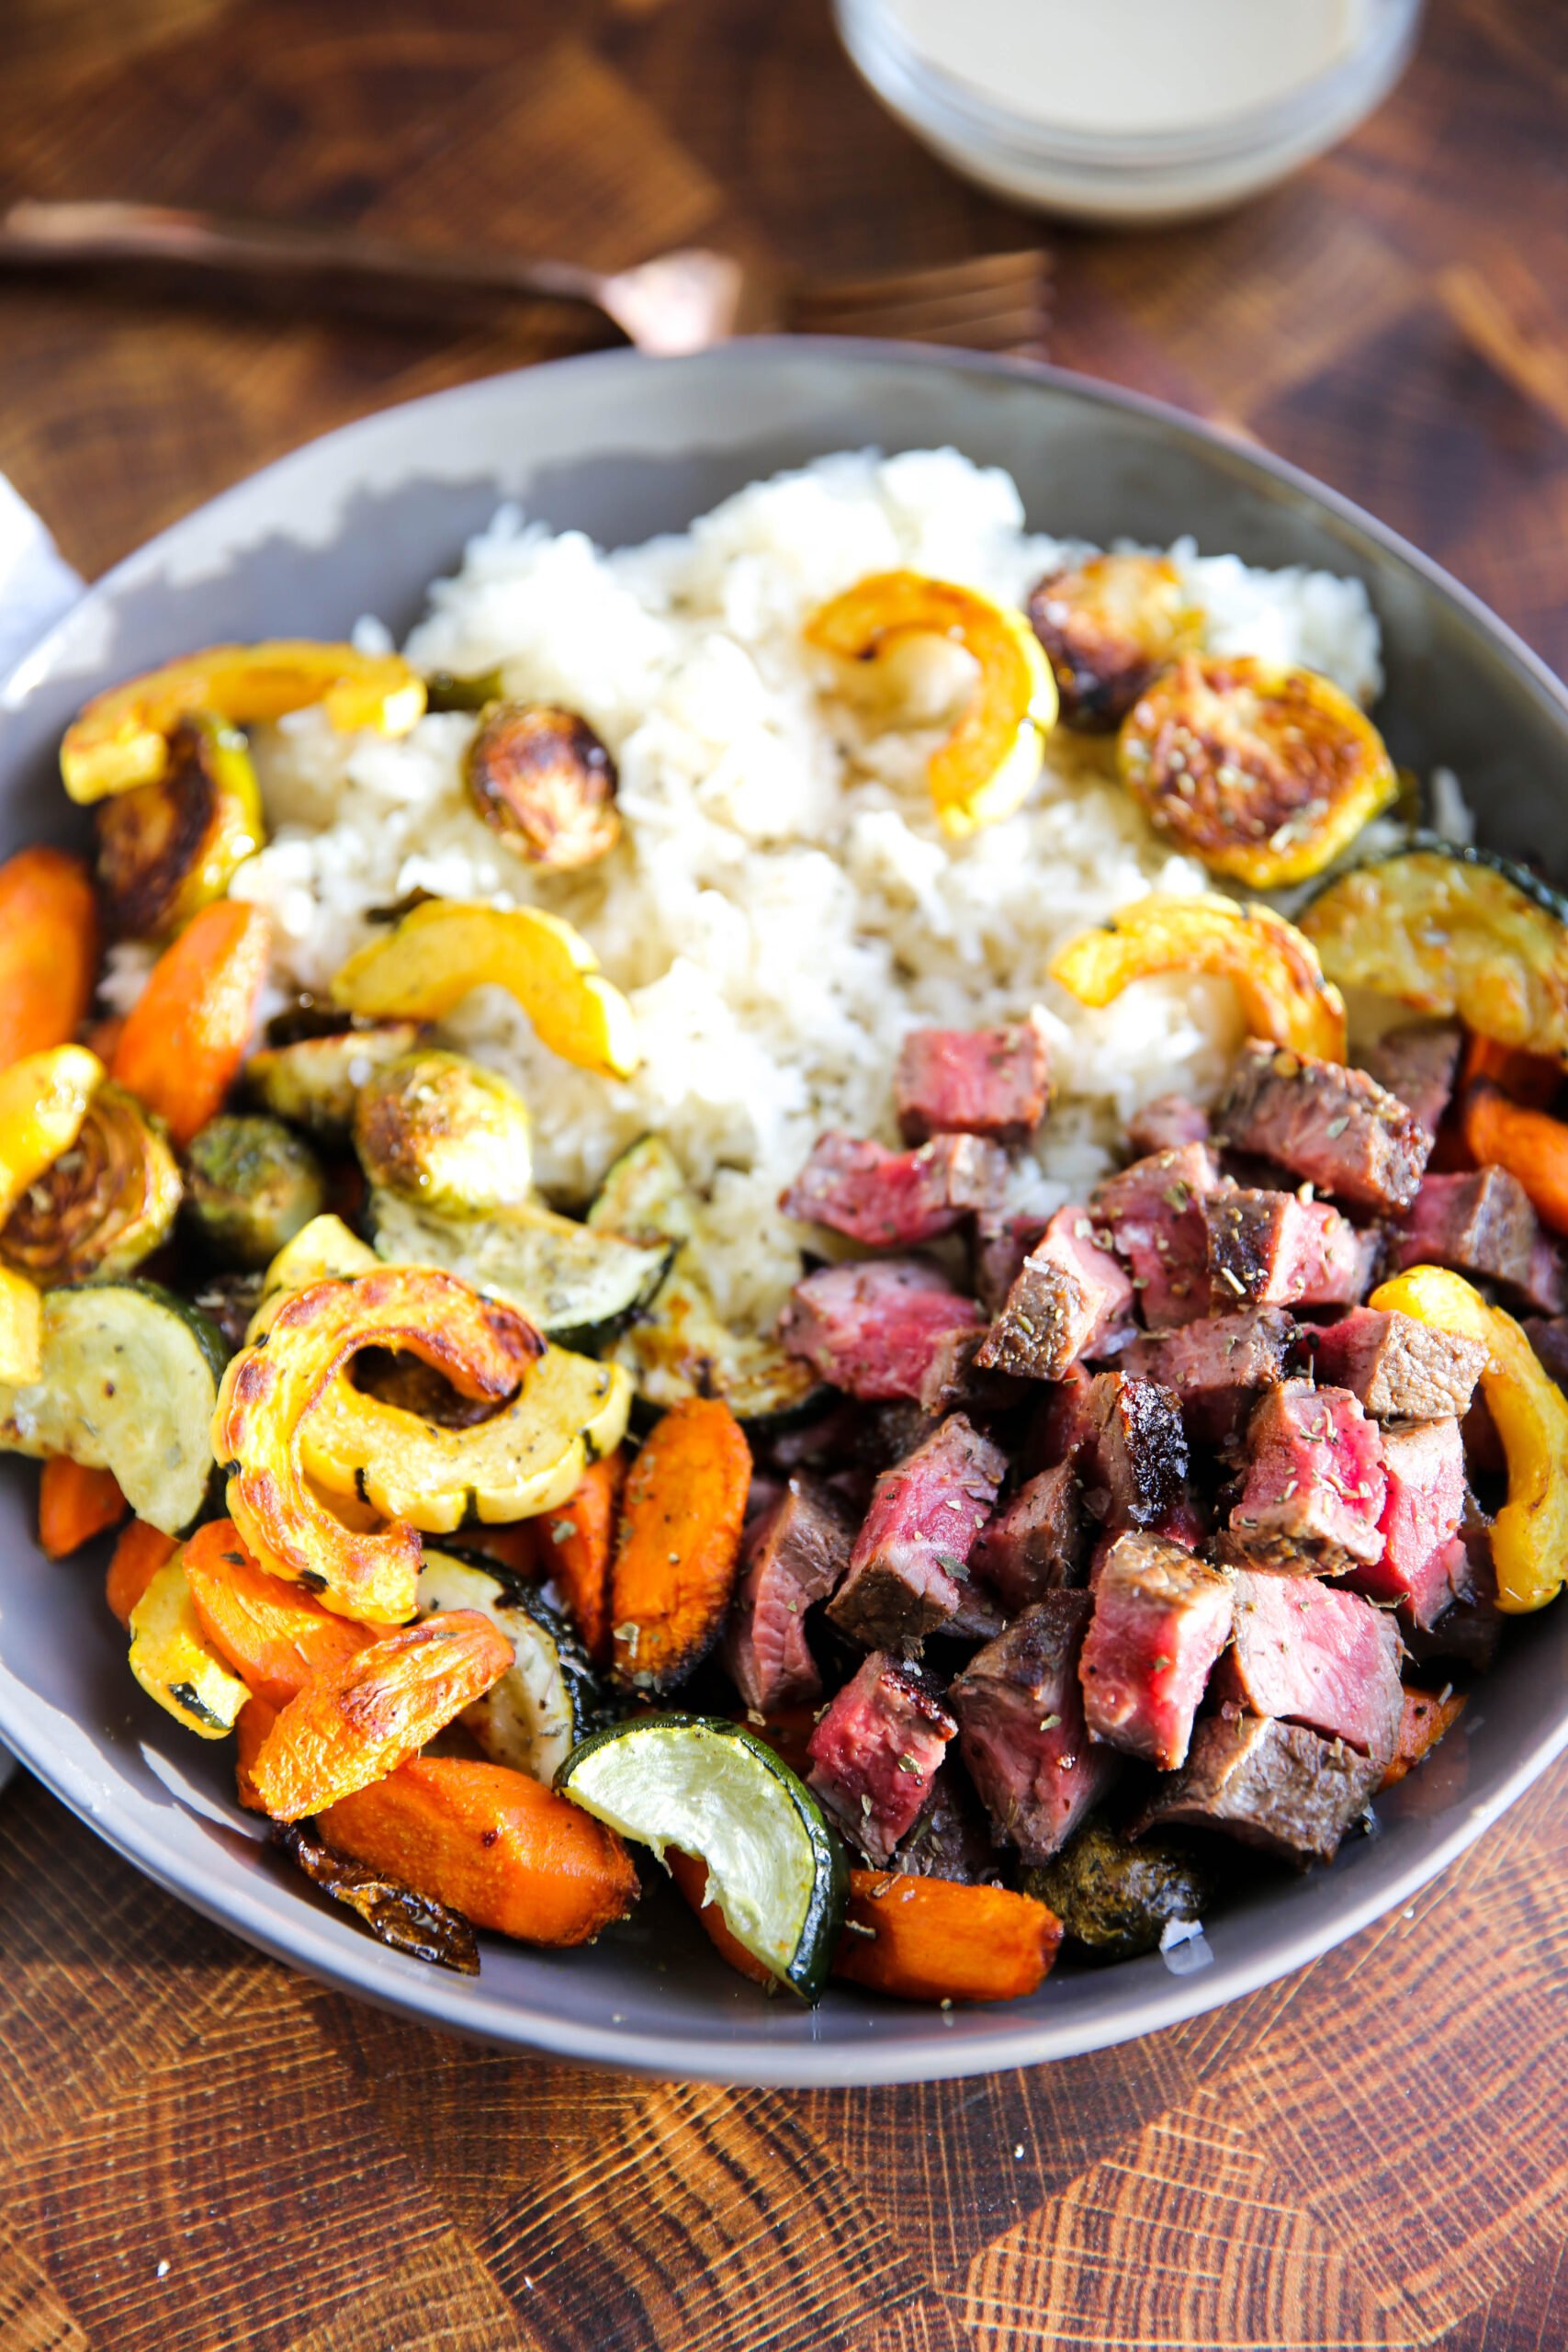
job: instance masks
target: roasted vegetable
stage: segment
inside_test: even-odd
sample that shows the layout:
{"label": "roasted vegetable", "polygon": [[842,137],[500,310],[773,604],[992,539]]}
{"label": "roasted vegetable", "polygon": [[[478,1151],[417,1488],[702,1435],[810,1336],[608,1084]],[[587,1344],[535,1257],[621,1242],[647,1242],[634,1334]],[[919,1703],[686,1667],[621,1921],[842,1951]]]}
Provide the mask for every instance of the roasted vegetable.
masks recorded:
{"label": "roasted vegetable", "polygon": [[166,771],[158,780],[99,801],[96,813],[98,888],[109,930],[120,938],[161,940],[177,932],[201,907],[223,894],[239,865],[262,846],[265,836],[259,790],[245,738],[220,719],[202,714],[183,719],[169,738]]}
{"label": "roasted vegetable", "polygon": [[197,1736],[212,1740],[227,1736],[249,1696],[245,1684],[228,1668],[202,1635],[186,1578],[182,1555],[176,1552],[150,1579],[130,1614],[130,1668],[136,1679],[158,1704]]}
{"label": "roasted vegetable", "polygon": [[206,1500],[212,1466],[207,1437],[225,1355],[219,1335],[195,1309],[153,1283],[94,1283],[51,1290],[43,1296],[39,1373],[32,1383],[0,1385],[0,1449],[35,1456],[62,1453],[87,1467],[112,1471],[135,1514],[172,1536],[191,1523]]}
{"label": "roasted vegetable", "polygon": [[368,1182],[446,1217],[472,1217],[525,1206],[530,1198],[531,1137],[528,1110],[521,1096],[502,1077],[461,1055],[423,1046],[374,1073],[360,1091],[354,1121],[354,1145]]}
{"label": "roasted vegetable", "polygon": [[1069,726],[1089,730],[1115,727],[1159,672],[1201,643],[1204,615],[1188,604],[1179,572],[1167,558],[1132,552],[1100,554],[1043,577],[1030,593],[1027,606],[1030,621],[1048,657],[1059,691],[1062,719]]}
{"label": "roasted vegetable", "polygon": [[98,917],[92,880],[82,860],[51,847],[39,846],[22,851],[0,866],[0,1068],[72,1040],[87,1014],[96,977],[99,943]]}
{"label": "roasted vegetable", "polygon": [[96,1537],[118,1525],[128,1510],[125,1499],[111,1472],[82,1466],[63,1455],[47,1457],[41,1468],[39,1502],[39,1548],[51,1559],[67,1558]]}
{"label": "roasted vegetable", "polygon": [[1214,872],[1258,888],[1280,888],[1322,872],[1398,794],[1398,777],[1378,731],[1352,700],[1330,681],[1315,673],[1246,657],[1187,657],[1145,689],[1122,725],[1117,753],[1122,781],[1157,828]]}
{"label": "roasted vegetable", "polygon": [[498,667],[465,677],[444,670],[433,673],[426,677],[427,708],[434,712],[479,712],[505,695],[503,671]]}
{"label": "roasted vegetable", "polygon": [[286,1245],[266,1269],[262,1279],[261,1295],[245,1335],[245,1344],[254,1346],[272,1322],[286,1297],[322,1280],[348,1280],[375,1269],[381,1261],[375,1251],[348,1229],[337,1216],[329,1213],[315,1217]]}
{"label": "roasted vegetable", "polygon": [[1021,1885],[1059,1917],[1065,1933],[1096,1960],[1122,1960],[1157,1950],[1166,1926],[1179,1920],[1200,1920],[1218,1893],[1215,1873],[1195,1847],[1173,1835],[1152,1834],[1134,1844],[1099,1817],[1092,1818],[1048,1864],[1024,1871]]}
{"label": "roasted vegetable", "polygon": [[388,1064],[411,1052],[420,1043],[421,1026],[413,1022],[391,1022],[378,1024],[355,1023],[326,1034],[265,1046],[250,1057],[243,1069],[243,1083],[249,1096],[266,1110],[305,1130],[320,1142],[337,1145],[349,1139],[358,1092]]}
{"label": "roasted vegetable", "polygon": [[611,1654],[610,1575],[615,1527],[629,1463],[623,1448],[588,1465],[573,1494],[539,1519],[544,1571],[564,1598],[570,1619],[592,1663],[602,1669],[609,1665]]}
{"label": "roasted vegetable", "polygon": [[1478,1080],[1465,1087],[1462,1097],[1462,1125],[1465,1141],[1478,1167],[1502,1166],[1521,1183],[1543,1222],[1561,1234],[1568,1234],[1568,1124],[1509,1099],[1497,1086]]}
{"label": "roasted vegetable", "polygon": [[845,1927],[831,1963],[834,1974],[894,1997],[919,2001],[989,2001],[1022,1997],[1035,1991],[1054,1962],[1062,1936],[1062,1924],[1043,1902],[1001,1887],[852,1869]]}
{"label": "roasted vegetable", "polygon": [[32,1283],[0,1264],[0,1387],[36,1382],[41,1370],[42,1308],[41,1295]]}
{"label": "roasted vegetable", "polygon": [[452,1908],[419,1893],[400,1880],[343,1857],[298,1825],[278,1825],[274,1833],[279,1847],[316,1886],[355,1914],[379,1942],[415,1959],[469,1975],[479,1973],[479,1952],[471,1923]]}
{"label": "roasted vegetable", "polygon": [[1489,1306],[1460,1274],[1432,1266],[1417,1266],[1380,1285],[1368,1302],[1373,1309],[1404,1312],[1434,1328],[1479,1340],[1489,1350],[1489,1363],[1481,1376],[1481,1390],[1507,1461],[1508,1498],[1491,1526],[1491,1541],[1500,1608],[1514,1614],[1535,1611],[1554,1598],[1568,1573],[1568,1402],[1542,1367],[1521,1327],[1501,1308]]}
{"label": "roasted vegetable", "polygon": [[110,1611],[129,1632],[132,1612],[155,1575],[180,1547],[175,1538],[134,1517],[118,1536],[106,1576],[105,1597]]}
{"label": "roasted vegetable", "polygon": [[603,856],[614,846],[621,830],[615,804],[617,775],[607,748],[587,721],[575,713],[542,704],[499,700],[485,709],[463,764],[467,789],[477,812],[507,845],[530,863],[558,869],[578,868]]}
{"label": "roasted vegetable", "polygon": [[175,1145],[183,1148],[220,1110],[244,1058],[269,956],[268,920],[261,909],[222,900],[202,910],[160,958],[122,1031],[110,1069],[110,1075],[164,1123]]}
{"label": "roasted vegetable", "polygon": [[489,1761],[423,1756],[330,1809],[316,1825],[333,1848],[376,1868],[391,1871],[429,1895],[458,1910],[479,1928],[549,1948],[581,1945],[631,1909],[638,1891],[635,1868],[619,1838],[586,1813],[529,1777]]}
{"label": "roasted vegetable", "polygon": [[383,1268],[351,1282],[320,1282],[287,1296],[263,1338],[230,1363],[210,1424],[212,1456],[228,1470],[228,1508],[247,1547],[265,1569],[305,1584],[338,1613],[380,1623],[400,1623],[412,1614],[421,1547],[418,1532],[403,1521],[378,1530],[352,1528],[312,1493],[301,1458],[302,1425],[355,1351],[367,1344],[408,1349],[440,1368],[462,1394],[501,1400],[511,1393],[545,1344],[515,1311],[432,1269]]}
{"label": "roasted vegetable", "polygon": [[1379,1784],[1379,1793],[1398,1783],[1432,1751],[1450,1731],[1466,1706],[1466,1694],[1454,1691],[1450,1686],[1439,1692],[1405,1685],[1402,1716],[1394,1750]]}
{"label": "roasted vegetable", "polygon": [[75,1138],[27,1190],[0,1231],[0,1261],[41,1287],[95,1277],[114,1278],[129,1274],[166,1240],[174,1226],[183,1190],[175,1157],[132,1095],[111,1081],[95,1090]]}
{"label": "roasted vegetable", "polygon": [[733,1589],[752,1464],[750,1448],[731,1411],[721,1400],[693,1398],[671,1408],[644,1442],[628,1475],[611,1571],[613,1665],[622,1684],[656,1695],[671,1688],[706,1654],[720,1632]]}
{"label": "roasted vegetable", "polygon": [[442,1552],[427,1550],[421,1570],[417,1602],[422,1618],[458,1610],[487,1616],[512,1645],[514,1662],[505,1673],[465,1711],[462,1721],[490,1758],[549,1784],[570,1751],[604,1718],[605,1702],[586,1654],[565,1621],[526,1585],[497,1577],[478,1564]]}
{"label": "roasted vegetable", "polygon": [[570,924],[537,908],[502,909],[435,899],[412,908],[389,932],[361,948],[338,973],[333,991],[335,1001],[351,1012],[383,1018],[441,1019],[475,987],[493,984],[508,990],[526,1013],[542,1043],[562,1058],[612,1079],[629,1076],[639,1061],[631,1011],[623,995],[601,976],[592,948]]}
{"label": "roasted vegetable", "polygon": [[231,1520],[214,1520],[198,1528],[184,1547],[183,1565],[198,1623],[209,1645],[245,1683],[251,1693],[279,1711],[318,1675],[333,1673],[374,1638],[367,1629],[323,1608],[301,1586],[267,1574],[250,1555]]}
{"label": "roasted vegetable", "polygon": [[320,1215],[326,1191],[321,1164],[307,1143],[277,1119],[263,1114],[237,1114],[212,1118],[192,1139],[188,1149],[185,1212],[187,1222],[207,1255],[220,1263],[254,1271],[264,1270],[289,1240]]}
{"label": "roasted vegetable", "polygon": [[676,1846],[666,1846],[663,1861],[679,1892],[695,1915],[709,1942],[728,1965],[749,1981],[771,1991],[777,1980],[774,1970],[758,1958],[731,1932],[717,1900],[710,1897],[708,1867],[699,1855],[685,1852]]}
{"label": "roasted vegetable", "polygon": [[956,840],[1011,815],[1021,805],[1041,772],[1044,735],[1056,721],[1058,695],[1049,665],[1026,616],[969,588],[904,571],[871,575],[817,610],[806,625],[807,642],[848,663],[875,662],[915,637],[940,638],[959,643],[978,666],[978,675],[958,723],[928,763],[931,799],[942,832]]}
{"label": "roasted vegetable", "polygon": [[65,732],[60,759],[66,789],[72,799],[86,804],[161,780],[169,767],[172,737],[191,714],[210,713],[236,727],[274,720],[294,710],[320,704],[333,726],[345,731],[367,728],[388,737],[406,733],[422,715],[425,702],[424,684],[399,655],[363,656],[348,644],[281,640],[249,646],[219,646],[193,653],[96,696]]}
{"label": "roasted vegetable", "polygon": [[1479,1035],[1568,1061],[1568,904],[1526,869],[1482,849],[1464,848],[1419,833],[1405,852],[1340,874],[1314,898],[1300,919],[1331,978],[1444,1017],[1457,1014]]}
{"label": "roasted vegetable", "polygon": [[388,1262],[435,1265],[458,1274],[477,1287],[508,1299],[555,1340],[578,1344],[593,1344],[650,1300],[670,1265],[673,1247],[664,1241],[642,1242],[584,1226],[534,1205],[482,1219],[446,1219],[383,1191],[372,1194],[368,1218],[378,1256]]}
{"label": "roasted vegetable", "polygon": [[54,1160],[74,1144],[86,1116],[91,1099],[103,1076],[102,1064],[83,1047],[67,1044],[30,1055],[0,1071],[0,1220],[8,1220],[28,1190],[42,1177]]}
{"label": "roasted vegetable", "polygon": [[1311,942],[1285,920],[1264,906],[1247,906],[1213,894],[1187,898],[1152,894],[1127,906],[1103,925],[1072,938],[1052,959],[1049,975],[1080,1002],[1092,1008],[1108,1004],[1134,980],[1179,971],[1200,972],[1233,980],[1249,1034],[1330,1061],[1343,1061],[1346,1049],[1346,1010],[1337,989],[1325,978]]}
{"label": "roasted vegetable", "polygon": [[842,1849],[812,1793],[773,1750],[739,1725],[717,1719],[654,1714],[608,1727],[577,1747],[558,1774],[557,1786],[595,1817],[661,1856],[670,1846],[699,1857],[706,1866],[708,1889],[731,1935],[773,1974],[810,2002],[819,1997],[840,1935],[847,1883]]}

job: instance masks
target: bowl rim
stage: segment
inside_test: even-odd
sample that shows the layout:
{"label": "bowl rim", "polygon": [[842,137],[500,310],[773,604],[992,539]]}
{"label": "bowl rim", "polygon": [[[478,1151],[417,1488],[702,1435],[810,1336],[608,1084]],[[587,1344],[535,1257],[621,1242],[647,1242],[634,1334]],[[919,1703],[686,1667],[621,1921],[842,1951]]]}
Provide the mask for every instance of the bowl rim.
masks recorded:
{"label": "bowl rim", "polygon": [[[51,1745],[49,1706],[18,1715],[12,1698],[19,1690],[0,1655],[0,1735],[31,1773],[107,1844],[173,1896],[288,1966],[410,2019],[512,2050],[651,2077],[779,2088],[850,2087],[951,2078],[1087,2054],[1192,2018],[1287,1976],[1412,1899],[1525,1792],[1568,1745],[1568,1699],[1495,1788],[1401,1871],[1247,1957],[1156,1980],[1106,2017],[1024,2018],[998,2004],[994,2027],[945,2039],[929,2030],[936,2011],[911,2004],[909,2036],[877,2043],[775,2038],[765,2030],[694,2049],[664,2050],[658,2033],[560,2017],[547,2004],[485,1994],[481,1980],[456,1980],[390,1952],[310,1903],[285,1899],[269,1881],[228,1887],[215,1898],[173,1850],[138,1833],[133,1815],[67,1743]],[[1568,690],[1533,650],[1459,580],[1355,502],[1270,452],[1158,399],[1043,362],[862,338],[753,337],[686,358],[657,359],[629,349],[603,350],[542,364],[551,373],[770,368],[785,353],[953,375],[1010,379],[1092,407],[1109,407],[1156,422],[1180,439],[1292,492],[1394,559],[1482,636],[1568,737]],[[198,515],[221,524],[229,503],[387,420],[423,412],[448,418],[510,384],[537,379],[541,367],[502,371],[367,413],[288,450],[180,517],[117,562],[0,679],[0,710],[15,707],[49,669],[55,647],[86,602],[128,588]],[[96,1748],[98,1729],[74,1722],[80,1744]]]}

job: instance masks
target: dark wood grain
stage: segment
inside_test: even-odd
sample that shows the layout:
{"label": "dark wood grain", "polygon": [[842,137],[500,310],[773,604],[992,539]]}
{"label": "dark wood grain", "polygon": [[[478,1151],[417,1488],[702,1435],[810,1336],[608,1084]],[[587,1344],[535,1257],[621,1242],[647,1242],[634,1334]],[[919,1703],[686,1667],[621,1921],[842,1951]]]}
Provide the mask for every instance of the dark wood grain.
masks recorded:
{"label": "dark wood grain", "polygon": [[[24,1780],[0,1799],[0,2352],[1048,2352],[1443,2346],[1450,2352],[1554,2352],[1568,2341],[1568,1925],[1563,1767],[1416,1903],[1285,1983],[1156,2039],[1045,2070],[879,2093],[751,2094],[666,2086],[496,2056],[393,2023],[275,1967],[169,1901]],[[823,272],[900,266],[1019,246],[1040,230],[947,175],[880,112],[840,60],[823,0],[589,0],[574,11],[481,0],[10,0],[0,94],[0,195],[126,195],[294,213],[425,237],[507,242],[608,264],[703,238]],[[1055,356],[1224,419],[1356,496],[1448,563],[1560,667],[1568,662],[1568,17],[1555,0],[1436,0],[1425,48],[1393,103],[1340,152],[1249,210],[1216,224],[1111,239],[1059,232]],[[104,279],[73,287],[0,282],[0,460],[88,572],[282,448],[388,401],[574,346],[581,322],[519,309],[461,332],[184,302]]]}

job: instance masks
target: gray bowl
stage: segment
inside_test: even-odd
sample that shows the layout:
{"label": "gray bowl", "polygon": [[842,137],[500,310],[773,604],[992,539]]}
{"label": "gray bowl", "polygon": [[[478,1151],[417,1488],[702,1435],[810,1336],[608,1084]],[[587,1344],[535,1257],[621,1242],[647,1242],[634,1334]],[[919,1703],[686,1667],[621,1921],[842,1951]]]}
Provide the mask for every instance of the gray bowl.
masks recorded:
{"label": "gray bowl", "polygon": [[[1013,472],[1035,526],[1104,540],[1122,534],[1163,544],[1183,532],[1262,564],[1306,563],[1361,576],[1382,619],[1390,683],[1382,715],[1396,758],[1423,769],[1444,761],[1461,774],[1494,843],[1568,865],[1568,697],[1533,656],[1468,594],[1382,526],[1295,472],[1153,404],[1041,368],[832,343],[776,342],[671,363],[613,353],[481,382],[379,415],[319,441],[238,487],[155,540],[104,580],[0,689],[0,847],[74,833],[54,766],[59,735],[80,701],[99,688],[196,644],[273,635],[341,636],[367,610],[401,633],[501,496],[521,497],[530,514],[619,544],[676,527],[754,478],[844,447],[952,445]],[[231,1800],[231,1750],[194,1741],[136,1691],[91,1565],[46,1563],[33,1543],[33,1472],[8,1463],[0,1473],[0,1731],[49,1788],[161,1884],[276,1956],[383,2006],[490,2041],[675,2076],[784,2086],[893,2082],[1013,2066],[1090,2050],[1190,2017],[1294,1969],[1403,1902],[1483,1830],[1568,1744],[1568,1610],[1512,1629],[1498,1667],[1451,1737],[1441,1774],[1414,1775],[1378,1806],[1379,1835],[1351,1840],[1333,1868],[1298,1880],[1257,1871],[1247,1894],[1208,1923],[1209,1962],[1178,1976],[1157,1957],[1100,1971],[1062,1968],[1031,2001],[962,2011],[896,2005],[836,1987],[814,2013],[763,1997],[720,1964],[677,1899],[655,1889],[632,1920],[586,1952],[550,1955],[488,1939],[480,1980],[457,1980],[379,1949],[288,1872]]]}

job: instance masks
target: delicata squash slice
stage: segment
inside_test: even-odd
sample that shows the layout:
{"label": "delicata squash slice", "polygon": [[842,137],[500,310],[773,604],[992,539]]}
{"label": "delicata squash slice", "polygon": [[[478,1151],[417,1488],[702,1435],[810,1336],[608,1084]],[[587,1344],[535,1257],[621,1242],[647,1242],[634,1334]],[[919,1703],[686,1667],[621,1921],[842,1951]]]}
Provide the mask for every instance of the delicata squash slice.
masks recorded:
{"label": "delicata squash slice", "polygon": [[1245,906],[1217,895],[1181,897],[1152,893],[1123,909],[1104,924],[1071,939],[1052,959],[1049,976],[1081,1003],[1095,1009],[1110,1003],[1134,980],[1170,973],[1199,972],[1233,980],[1250,1035],[1329,1061],[1343,1062],[1346,1050],[1346,1012],[1339,991],[1325,978],[1312,943],[1290,922],[1262,905]]}

